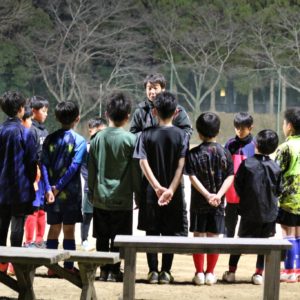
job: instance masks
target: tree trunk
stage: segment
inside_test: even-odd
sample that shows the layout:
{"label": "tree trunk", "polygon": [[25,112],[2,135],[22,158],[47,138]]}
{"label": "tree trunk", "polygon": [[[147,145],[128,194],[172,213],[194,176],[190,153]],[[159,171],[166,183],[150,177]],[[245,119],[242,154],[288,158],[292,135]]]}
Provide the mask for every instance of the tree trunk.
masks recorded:
{"label": "tree trunk", "polygon": [[269,114],[273,115],[274,111],[274,80],[275,79],[271,78],[270,83],[270,88],[269,103]]}
{"label": "tree trunk", "polygon": [[286,91],[286,81],[284,76],[282,79],[282,95],[281,93],[282,99],[282,104],[281,108],[283,112],[284,110],[285,112],[287,104]]}
{"label": "tree trunk", "polygon": [[216,112],[216,96],[214,88],[211,92],[210,111],[215,112]]}
{"label": "tree trunk", "polygon": [[253,94],[253,90],[252,88],[249,92],[248,97],[248,112],[251,114],[255,113],[254,112],[254,105]]}

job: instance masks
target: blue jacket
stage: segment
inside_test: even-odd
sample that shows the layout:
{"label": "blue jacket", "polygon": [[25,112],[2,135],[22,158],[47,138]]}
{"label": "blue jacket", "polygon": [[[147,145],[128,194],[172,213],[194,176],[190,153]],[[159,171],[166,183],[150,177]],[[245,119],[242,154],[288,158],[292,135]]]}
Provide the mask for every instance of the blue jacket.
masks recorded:
{"label": "blue jacket", "polygon": [[33,184],[36,176],[37,164],[37,151],[33,136],[29,129],[26,129],[18,118],[8,118],[4,123],[0,125],[0,205],[11,205],[12,211],[12,215],[24,215],[32,212],[32,203],[35,198],[35,193]]}

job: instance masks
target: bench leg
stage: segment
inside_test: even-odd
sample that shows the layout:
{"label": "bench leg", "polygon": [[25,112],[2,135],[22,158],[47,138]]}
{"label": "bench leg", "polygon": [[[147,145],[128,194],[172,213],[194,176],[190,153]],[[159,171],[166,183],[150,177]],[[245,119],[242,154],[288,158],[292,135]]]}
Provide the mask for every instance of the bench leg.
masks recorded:
{"label": "bench leg", "polygon": [[280,277],[280,262],[281,252],[279,251],[271,251],[269,255],[265,255],[265,266],[264,287],[264,292],[263,299],[266,300],[279,300]]}
{"label": "bench leg", "polygon": [[19,295],[18,299],[21,300],[32,300],[36,299],[33,288],[33,283],[35,272],[36,266],[32,265],[20,264],[15,264],[16,263],[13,264],[17,280],[17,284],[19,289]]}
{"label": "bench leg", "polygon": [[135,294],[135,287],[136,267],[136,249],[132,248],[125,248],[124,251],[124,255],[125,265],[124,272],[123,293],[123,300],[134,300]]}
{"label": "bench leg", "polygon": [[96,300],[97,298],[94,284],[96,272],[98,265],[78,262],[79,269],[82,282],[82,290],[80,300],[89,300],[91,299]]}

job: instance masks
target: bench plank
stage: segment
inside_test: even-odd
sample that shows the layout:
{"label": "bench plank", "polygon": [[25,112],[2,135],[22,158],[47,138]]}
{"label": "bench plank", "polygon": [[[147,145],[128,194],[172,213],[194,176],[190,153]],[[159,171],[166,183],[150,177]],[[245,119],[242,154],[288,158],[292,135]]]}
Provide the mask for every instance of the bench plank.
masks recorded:
{"label": "bench plank", "polygon": [[135,294],[136,258],[136,253],[140,252],[155,253],[159,252],[166,253],[216,253],[245,254],[261,254],[265,255],[265,263],[264,300],[279,300],[279,287],[280,265],[280,259],[281,251],[289,249],[291,245],[287,240],[279,239],[255,238],[214,238],[192,237],[160,236],[133,236],[117,235],[114,242],[115,246],[119,247],[121,256],[125,259],[125,270],[123,288],[123,300],[134,299]]}

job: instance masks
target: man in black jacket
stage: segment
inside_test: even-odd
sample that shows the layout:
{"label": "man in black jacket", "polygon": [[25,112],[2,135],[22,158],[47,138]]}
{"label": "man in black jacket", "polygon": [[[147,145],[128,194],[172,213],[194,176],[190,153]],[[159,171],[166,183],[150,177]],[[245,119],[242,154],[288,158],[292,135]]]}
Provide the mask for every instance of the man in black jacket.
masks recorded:
{"label": "man in black jacket", "polygon": [[[146,77],[144,81],[144,86],[146,90],[146,94],[147,98],[142,102],[138,104],[138,106],[134,112],[132,120],[130,126],[130,131],[135,134],[140,132],[147,128],[159,125],[155,117],[152,113],[153,101],[158,94],[165,90],[166,84],[166,80],[162,74],[157,73],[155,74],[151,74]],[[177,114],[173,121],[173,125],[178,127],[182,129],[191,137],[192,129],[190,120],[186,112],[182,106],[178,105],[177,108]]]}

